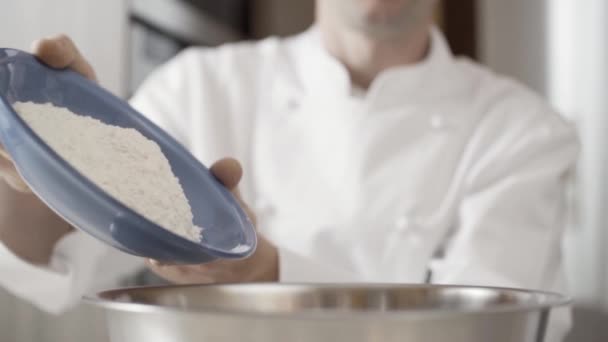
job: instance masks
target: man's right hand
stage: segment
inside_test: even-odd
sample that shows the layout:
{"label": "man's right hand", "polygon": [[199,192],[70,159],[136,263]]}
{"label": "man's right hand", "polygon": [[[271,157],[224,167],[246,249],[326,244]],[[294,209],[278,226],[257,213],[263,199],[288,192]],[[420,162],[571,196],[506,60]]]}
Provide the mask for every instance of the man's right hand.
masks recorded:
{"label": "man's right hand", "polygon": [[[60,35],[43,39],[33,42],[31,47],[32,53],[42,62],[54,68],[62,69],[69,68],[79,73],[85,77],[93,81],[97,81],[95,73],[92,67],[81,54],[72,40],[67,35]],[[0,176],[15,190],[21,192],[31,192],[16,170],[8,154],[0,144]]]}
{"label": "man's right hand", "polygon": [[90,80],[96,81],[97,79],[94,71],[92,67],[81,54],[72,40],[65,35],[59,35],[54,37],[38,40],[32,43],[32,53],[40,59],[44,63],[54,68],[60,69],[69,68],[79,73]]}
{"label": "man's right hand", "polygon": [[26,193],[31,192],[28,186],[23,180],[17,171],[9,155],[2,146],[0,143],[0,175],[3,180],[12,188],[17,191]]}
{"label": "man's right hand", "polygon": [[[0,184],[0,200],[3,204],[0,208],[0,241],[10,250],[23,259],[35,264],[48,264],[56,242],[73,229],[33,194],[18,173],[10,157],[4,148],[0,145],[0,178],[4,180],[4,184]],[[38,40],[32,44],[32,53],[42,62],[54,68],[62,69],[69,68],[81,74],[91,80],[96,81],[96,76],[93,69],[80,53],[71,39],[63,34],[54,37]]]}

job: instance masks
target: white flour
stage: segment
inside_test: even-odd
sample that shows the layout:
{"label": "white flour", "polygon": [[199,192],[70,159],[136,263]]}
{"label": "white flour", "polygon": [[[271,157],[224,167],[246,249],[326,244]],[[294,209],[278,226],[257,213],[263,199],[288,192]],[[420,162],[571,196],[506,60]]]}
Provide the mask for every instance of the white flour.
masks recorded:
{"label": "white flour", "polygon": [[193,215],[188,201],[178,180],[173,173],[168,161],[157,144],[134,129],[108,125],[96,119],[75,114],[65,108],[56,107],[51,104],[19,103],[14,103],[14,108],[35,132],[53,149],[78,171],[116,199],[148,219],[162,227],[193,241],[201,241],[201,229],[193,225]]}

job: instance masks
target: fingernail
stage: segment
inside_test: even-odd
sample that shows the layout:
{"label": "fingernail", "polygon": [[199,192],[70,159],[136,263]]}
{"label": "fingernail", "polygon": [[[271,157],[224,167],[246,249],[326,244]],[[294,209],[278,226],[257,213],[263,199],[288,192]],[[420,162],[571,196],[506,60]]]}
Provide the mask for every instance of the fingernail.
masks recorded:
{"label": "fingernail", "polygon": [[41,39],[37,39],[33,41],[32,42],[30,45],[30,51],[36,51],[42,40]]}
{"label": "fingernail", "polygon": [[152,259],[147,259],[148,263],[152,265],[153,266],[157,267],[161,266],[161,263],[159,261]]}

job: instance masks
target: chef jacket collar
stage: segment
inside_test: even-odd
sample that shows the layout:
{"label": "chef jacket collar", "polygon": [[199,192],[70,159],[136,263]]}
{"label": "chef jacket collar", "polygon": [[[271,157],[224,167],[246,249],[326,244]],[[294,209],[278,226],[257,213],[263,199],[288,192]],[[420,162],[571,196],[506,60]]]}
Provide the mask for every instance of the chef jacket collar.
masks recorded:
{"label": "chef jacket collar", "polygon": [[[429,52],[425,58],[418,63],[390,68],[381,72],[373,82],[365,94],[365,101],[384,106],[402,103],[404,98],[415,98],[417,94],[428,89],[431,85],[431,81],[440,77],[441,66],[450,62],[453,58],[447,43],[441,32],[433,26],[431,33]],[[353,89],[347,69],[323,47],[319,31],[315,25],[303,33],[295,46],[295,52],[298,57],[298,72],[303,83],[306,93],[314,95],[351,97],[358,93]]]}

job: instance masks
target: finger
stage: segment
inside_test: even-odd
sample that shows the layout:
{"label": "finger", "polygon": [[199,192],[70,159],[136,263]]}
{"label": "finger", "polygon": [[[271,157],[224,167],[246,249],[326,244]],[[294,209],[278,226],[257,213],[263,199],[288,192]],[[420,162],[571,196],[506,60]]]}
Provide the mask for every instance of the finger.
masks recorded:
{"label": "finger", "polygon": [[147,263],[156,267],[171,266],[180,265],[180,264],[168,262],[159,261],[154,259],[146,259],[146,261]]}
{"label": "finger", "polygon": [[251,221],[255,228],[256,226],[257,228],[257,218],[254,212],[249,206],[242,198],[238,190],[238,188],[236,188],[232,190],[233,195],[239,204]]}
{"label": "finger", "polygon": [[27,193],[31,193],[31,189],[24,181],[21,176],[16,169],[8,152],[3,148],[2,144],[0,144],[0,170],[1,178],[13,189],[19,192]]}
{"label": "finger", "polygon": [[29,187],[23,180],[20,174],[18,173],[10,159],[2,157],[0,160],[0,173],[3,180],[12,188],[17,191],[26,193],[31,192]]}
{"label": "finger", "polygon": [[241,165],[236,159],[230,158],[225,158],[218,161],[211,166],[211,171],[217,179],[225,185],[229,189],[252,222],[254,226],[257,226],[257,219],[254,213],[245,202],[242,197],[238,188],[238,185],[242,177],[243,171]]}
{"label": "finger", "polygon": [[157,275],[169,281],[177,284],[200,283],[209,283],[213,282],[213,277],[206,275],[203,269],[197,269],[197,272],[193,272],[193,267],[199,267],[197,266],[176,266],[161,264],[156,261],[148,259],[146,262],[148,267]]}
{"label": "finger", "polygon": [[61,69],[65,68],[69,68],[81,74],[91,80],[96,81],[97,79],[94,71],[91,65],[83,57],[72,40],[67,35],[60,35],[54,37],[43,39],[36,41],[32,44],[32,52],[42,61],[52,67]]}
{"label": "finger", "polygon": [[212,165],[210,170],[219,181],[226,187],[231,190],[236,189],[240,180],[242,176],[242,168],[239,162],[232,158],[226,158],[218,161]]}
{"label": "finger", "polygon": [[161,264],[154,260],[147,259],[146,262],[147,265],[150,270],[162,278],[172,282],[176,282],[183,277],[183,275],[179,267],[168,267]]}
{"label": "finger", "polygon": [[32,191],[29,187],[20,177],[11,175],[3,175],[3,178],[6,183],[13,189],[19,192],[24,193],[29,193]]}
{"label": "finger", "polygon": [[11,160],[11,158],[7,151],[3,148],[1,144],[0,145],[0,158],[8,160]]}

